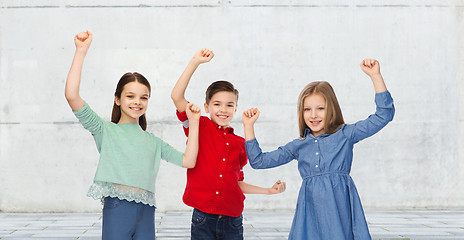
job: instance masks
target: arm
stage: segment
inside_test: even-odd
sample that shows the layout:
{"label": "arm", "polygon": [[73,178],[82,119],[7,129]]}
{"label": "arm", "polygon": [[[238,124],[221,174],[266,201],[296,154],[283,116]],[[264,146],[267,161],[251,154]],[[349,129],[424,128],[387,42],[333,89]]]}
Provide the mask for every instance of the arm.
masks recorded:
{"label": "arm", "polygon": [[72,64],[66,80],[65,92],[65,96],[72,110],[75,111],[81,109],[84,105],[84,100],[80,97],[79,93],[79,89],[83,64],[86,54],[89,48],[93,37],[91,32],[87,31],[86,32],[82,32],[76,35],[74,39],[76,49]]}
{"label": "arm", "polygon": [[269,195],[274,194],[278,194],[284,192],[286,188],[286,182],[282,182],[279,180],[270,188],[266,188],[260,187],[246,183],[242,181],[238,181],[238,184],[244,194],[265,194]]}
{"label": "arm", "polygon": [[389,92],[388,92],[382,76],[380,72],[380,67],[378,61],[373,59],[365,59],[360,64],[361,68],[371,79],[376,93],[375,98],[376,108],[376,112],[368,117],[367,119],[359,121],[354,124],[347,125],[343,130],[344,134],[350,138],[355,143],[373,135],[379,131],[389,123],[393,118],[395,111],[393,101]]}
{"label": "arm", "polygon": [[295,150],[294,151],[295,146],[292,142],[271,152],[263,153],[255,137],[254,130],[254,124],[259,117],[260,111],[256,108],[251,108],[243,112],[242,121],[244,125],[245,140],[245,145],[246,151],[250,165],[255,169],[260,169],[271,168],[279,166],[287,163],[296,158],[294,154]]}
{"label": "arm", "polygon": [[203,48],[196,53],[190,61],[174,87],[171,94],[171,97],[178,111],[181,112],[185,111],[188,102],[185,98],[185,91],[192,76],[195,71],[200,64],[208,62],[214,57],[214,53],[209,49]]}
{"label": "arm", "polygon": [[386,85],[380,72],[380,65],[378,61],[374,59],[365,59],[361,62],[360,66],[363,72],[367,74],[371,79],[373,83],[374,87],[376,93],[379,93],[387,91]]}
{"label": "arm", "polygon": [[186,111],[189,121],[189,131],[186,149],[184,153],[183,162],[183,168],[194,168],[196,164],[198,152],[199,140],[199,121],[201,114],[201,110],[198,106],[191,104],[193,103],[188,103],[186,107]]}
{"label": "arm", "polygon": [[251,108],[243,112],[242,119],[244,126],[245,139],[246,141],[251,140],[255,138],[254,128],[254,124],[258,118],[260,113],[258,109],[256,108]]}

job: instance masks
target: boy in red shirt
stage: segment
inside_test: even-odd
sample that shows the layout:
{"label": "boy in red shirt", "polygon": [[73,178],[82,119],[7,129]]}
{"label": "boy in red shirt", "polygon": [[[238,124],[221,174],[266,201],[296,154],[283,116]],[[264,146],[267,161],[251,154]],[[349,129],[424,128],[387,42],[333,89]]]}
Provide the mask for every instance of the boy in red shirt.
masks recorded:
{"label": "boy in red shirt", "polygon": [[[244,142],[243,138],[234,134],[234,130],[229,125],[237,109],[238,92],[230,82],[224,81],[216,81],[209,86],[206,92],[206,103],[204,104],[206,112],[210,114],[210,118],[202,116],[200,120],[199,148],[196,167],[187,170],[187,183],[183,198],[184,203],[194,208],[191,229],[191,239],[205,240],[212,239],[243,239],[242,213],[244,206],[244,193],[251,194],[276,194],[285,191],[285,182],[277,181],[272,188],[263,188],[243,182],[244,178],[243,169],[247,162]],[[204,48],[197,52],[191,60],[173,89],[171,97],[177,109],[177,116],[183,123],[185,133],[188,137],[188,119],[185,112],[187,101],[184,96],[188,84],[194,72],[199,65],[210,61],[214,55],[212,51]]]}

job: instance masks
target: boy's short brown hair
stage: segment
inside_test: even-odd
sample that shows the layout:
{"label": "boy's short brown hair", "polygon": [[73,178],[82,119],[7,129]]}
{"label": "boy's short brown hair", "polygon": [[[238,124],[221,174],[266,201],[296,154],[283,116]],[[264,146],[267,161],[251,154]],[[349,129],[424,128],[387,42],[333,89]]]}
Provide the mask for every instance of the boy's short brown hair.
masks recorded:
{"label": "boy's short brown hair", "polygon": [[234,93],[236,96],[236,103],[238,100],[239,93],[238,91],[234,86],[233,84],[229,82],[224,80],[220,80],[220,81],[213,82],[207,89],[206,91],[206,95],[205,100],[206,100],[206,104],[210,104],[209,103],[214,94],[218,93],[223,91],[230,92]]}

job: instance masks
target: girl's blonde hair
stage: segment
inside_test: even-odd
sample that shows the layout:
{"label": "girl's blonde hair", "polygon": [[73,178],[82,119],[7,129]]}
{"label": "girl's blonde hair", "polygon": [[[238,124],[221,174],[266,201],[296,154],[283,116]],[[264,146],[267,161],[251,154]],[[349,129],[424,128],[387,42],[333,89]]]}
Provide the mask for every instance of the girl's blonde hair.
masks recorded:
{"label": "girl's blonde hair", "polygon": [[333,89],[329,83],[325,81],[315,81],[305,86],[301,92],[298,99],[298,105],[297,110],[298,114],[299,130],[300,137],[304,137],[305,132],[308,127],[305,122],[303,114],[304,114],[304,102],[305,98],[311,95],[315,94],[319,94],[325,98],[326,104],[326,112],[324,128],[325,132],[331,134],[335,132],[339,127],[345,124],[341,110],[337,99],[335,93]]}

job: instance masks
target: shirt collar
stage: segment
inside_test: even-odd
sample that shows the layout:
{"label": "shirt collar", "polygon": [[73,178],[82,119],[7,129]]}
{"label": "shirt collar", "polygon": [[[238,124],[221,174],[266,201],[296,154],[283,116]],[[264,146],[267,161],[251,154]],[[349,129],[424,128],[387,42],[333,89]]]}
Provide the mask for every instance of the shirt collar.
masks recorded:
{"label": "shirt collar", "polygon": [[230,126],[225,128],[224,127],[217,124],[213,122],[216,128],[217,129],[221,131],[225,131],[227,133],[234,133],[234,129],[231,127]]}

